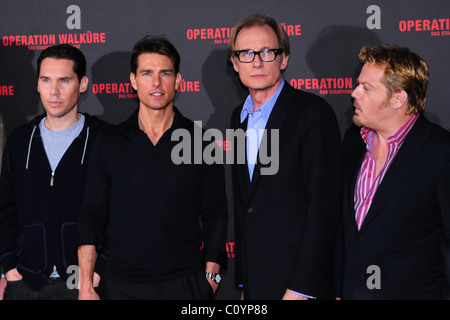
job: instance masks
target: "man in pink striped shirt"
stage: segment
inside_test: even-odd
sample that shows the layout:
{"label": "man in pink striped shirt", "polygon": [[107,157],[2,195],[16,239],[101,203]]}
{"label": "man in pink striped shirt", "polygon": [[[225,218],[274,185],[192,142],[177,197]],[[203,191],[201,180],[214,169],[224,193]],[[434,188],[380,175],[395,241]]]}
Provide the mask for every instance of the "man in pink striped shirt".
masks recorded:
{"label": "man in pink striped shirt", "polygon": [[[367,151],[364,158],[358,177],[354,195],[356,220],[358,229],[360,229],[376,191],[391,163],[409,132],[419,115],[415,114],[409,116],[409,118],[401,128],[391,136],[383,138],[382,133],[375,132],[374,130],[363,127],[361,130],[361,135],[367,146]],[[376,146],[379,146],[379,153],[374,154],[373,152],[377,152],[377,149],[374,150],[374,136]],[[380,157],[383,153],[387,156]]]}
{"label": "man in pink striped shirt", "polygon": [[450,298],[450,133],[430,122],[423,116],[429,74],[428,67],[425,61],[407,48],[403,48],[393,45],[384,45],[377,47],[364,47],[359,54],[363,65],[359,78],[359,84],[352,94],[355,110],[353,118],[354,126],[347,131],[344,140],[344,188],[342,241],[339,252],[341,256],[338,271],[340,275],[339,296],[344,299],[435,299]]}

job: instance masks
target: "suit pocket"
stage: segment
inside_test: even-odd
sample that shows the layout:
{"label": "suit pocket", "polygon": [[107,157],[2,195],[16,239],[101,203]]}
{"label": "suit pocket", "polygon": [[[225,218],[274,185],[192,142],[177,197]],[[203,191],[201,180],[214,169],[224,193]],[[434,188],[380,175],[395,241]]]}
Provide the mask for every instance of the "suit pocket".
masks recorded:
{"label": "suit pocket", "polygon": [[77,256],[77,240],[76,242],[78,224],[75,222],[67,222],[62,224],[61,229],[61,238],[62,244],[63,260],[64,266],[67,267],[71,265],[78,265]]}
{"label": "suit pocket", "polygon": [[18,254],[18,262],[20,266],[24,268],[33,272],[39,273],[46,269],[47,265],[47,256],[46,245],[45,226],[41,223],[37,223],[39,224],[27,225],[25,226],[19,239]]}

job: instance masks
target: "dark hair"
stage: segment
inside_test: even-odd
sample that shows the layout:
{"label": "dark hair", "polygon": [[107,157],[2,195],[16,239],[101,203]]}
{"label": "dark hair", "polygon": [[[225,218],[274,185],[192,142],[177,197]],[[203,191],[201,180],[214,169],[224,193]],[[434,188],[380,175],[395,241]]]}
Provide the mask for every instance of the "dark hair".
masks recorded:
{"label": "dark hair", "polygon": [[39,77],[40,73],[40,69],[42,61],[46,58],[65,59],[71,60],[74,62],[73,66],[73,70],[77,75],[79,83],[86,73],[86,61],[85,57],[82,52],[78,49],[68,44],[61,44],[59,45],[51,46],[42,51],[37,61],[37,76]]}
{"label": "dark hair", "polygon": [[180,62],[180,56],[176,49],[173,45],[166,37],[162,36],[145,36],[144,38],[137,42],[134,46],[131,57],[130,66],[132,73],[136,74],[137,70],[137,65],[138,57],[143,53],[155,53],[166,56],[171,59],[174,65],[175,74],[179,74]]}

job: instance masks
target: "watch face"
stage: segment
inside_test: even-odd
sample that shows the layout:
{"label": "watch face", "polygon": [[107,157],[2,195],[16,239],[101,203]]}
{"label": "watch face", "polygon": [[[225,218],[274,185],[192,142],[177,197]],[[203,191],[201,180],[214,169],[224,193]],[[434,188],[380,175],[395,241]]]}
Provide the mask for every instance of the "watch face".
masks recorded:
{"label": "watch face", "polygon": [[221,280],[221,278],[219,274],[217,274],[215,279],[216,283],[219,283]]}

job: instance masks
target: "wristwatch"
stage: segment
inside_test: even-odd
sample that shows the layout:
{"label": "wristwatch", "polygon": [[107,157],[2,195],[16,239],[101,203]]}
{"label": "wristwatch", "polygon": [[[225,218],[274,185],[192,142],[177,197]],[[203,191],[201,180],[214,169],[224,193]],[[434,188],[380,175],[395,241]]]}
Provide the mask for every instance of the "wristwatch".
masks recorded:
{"label": "wristwatch", "polygon": [[221,280],[221,277],[219,273],[215,273],[207,272],[205,273],[206,277],[207,278],[211,279],[217,284],[219,284]]}

